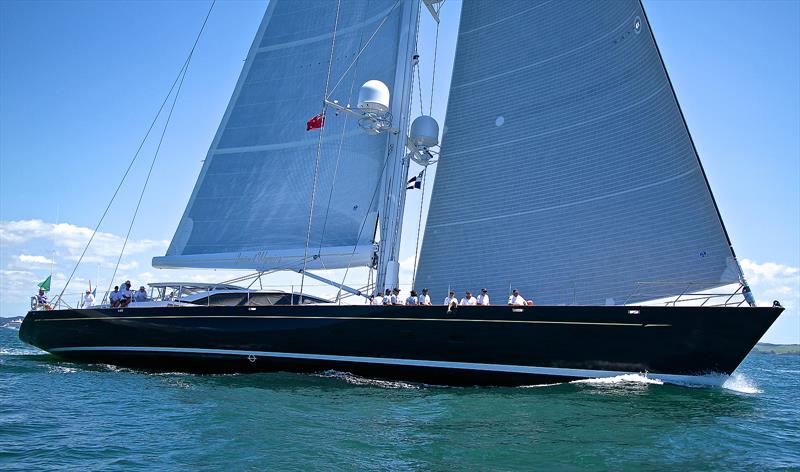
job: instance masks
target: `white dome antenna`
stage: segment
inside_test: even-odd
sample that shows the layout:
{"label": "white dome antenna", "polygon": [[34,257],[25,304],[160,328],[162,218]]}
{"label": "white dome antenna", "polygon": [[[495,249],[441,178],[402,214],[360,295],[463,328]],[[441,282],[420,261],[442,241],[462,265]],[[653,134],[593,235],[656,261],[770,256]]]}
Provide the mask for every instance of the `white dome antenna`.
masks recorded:
{"label": "white dome antenna", "polygon": [[358,108],[367,113],[375,113],[382,114],[389,111],[390,97],[390,92],[387,86],[382,82],[378,80],[370,80],[363,84],[359,92],[358,99]]}
{"label": "white dome antenna", "polygon": [[397,134],[398,130],[392,127],[392,115],[389,111],[390,99],[390,92],[386,84],[378,80],[370,80],[363,84],[359,91],[357,107],[353,108],[339,104],[338,100],[331,101],[327,99],[323,103],[339,111],[344,112],[358,119],[359,126],[368,134],[376,135],[385,132]]}
{"label": "white dome antenna", "polygon": [[412,123],[406,146],[409,152],[409,157],[415,162],[423,166],[427,166],[434,163],[438,160],[438,151],[433,150],[439,143],[439,126],[437,122],[432,116],[422,115],[416,118]]}
{"label": "white dome antenna", "polygon": [[414,120],[411,126],[410,137],[413,143],[416,148],[429,148],[438,145],[439,131],[439,126],[437,122],[433,117],[425,115],[421,115]]}

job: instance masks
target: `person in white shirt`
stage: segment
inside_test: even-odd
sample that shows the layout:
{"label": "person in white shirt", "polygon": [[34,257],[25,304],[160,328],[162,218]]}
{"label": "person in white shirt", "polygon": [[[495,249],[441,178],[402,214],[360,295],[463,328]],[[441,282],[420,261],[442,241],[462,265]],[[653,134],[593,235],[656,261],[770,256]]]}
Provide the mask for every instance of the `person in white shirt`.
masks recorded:
{"label": "person in white shirt", "polygon": [[379,291],[376,291],[376,292],[373,298],[372,296],[371,303],[373,305],[383,305],[383,297]]}
{"label": "person in white shirt", "polygon": [[391,291],[390,289],[386,289],[383,298],[383,304],[386,305],[390,305],[391,303]]}
{"label": "person in white shirt", "polygon": [[115,286],[114,291],[110,294],[109,299],[112,308],[117,307],[120,305],[120,301],[123,295],[120,291],[119,286]]}
{"label": "person in white shirt", "polygon": [[89,289],[87,289],[84,295],[83,300],[83,308],[85,309],[92,308],[94,305],[95,301],[95,297],[94,297]]}
{"label": "person in white shirt", "polygon": [[400,296],[400,289],[398,288],[394,288],[396,289],[393,289],[390,301],[391,306],[392,305],[402,305],[404,304],[403,300]]}
{"label": "person in white shirt", "polygon": [[465,297],[461,299],[460,304],[461,305],[476,305],[477,301],[476,300],[472,295],[470,291],[466,291],[465,293]]}
{"label": "person in white shirt", "polygon": [[476,297],[477,301],[477,305],[486,306],[490,305],[489,300],[488,291],[486,288],[482,288],[480,294]]}
{"label": "person in white shirt", "polygon": [[125,307],[132,301],[133,297],[133,292],[131,289],[132,285],[130,281],[127,281],[121,286],[120,291],[121,295],[120,302],[120,307]]}
{"label": "person in white shirt", "polygon": [[412,290],[409,297],[407,297],[405,304],[408,306],[414,306],[419,305],[419,299],[416,291]]}
{"label": "person in white shirt", "polygon": [[428,305],[428,306],[432,305],[430,299],[428,288],[424,288],[423,287],[422,294],[419,299],[419,304],[422,305]]}
{"label": "person in white shirt", "polygon": [[526,305],[526,300],[520,294],[517,289],[512,290],[512,294],[509,298],[508,303],[510,305]]}
{"label": "person in white shirt", "polygon": [[449,296],[445,298],[443,303],[446,307],[454,303],[458,304],[458,300],[455,296],[455,292],[450,290],[449,295]]}
{"label": "person in white shirt", "polygon": [[146,290],[144,286],[140,286],[139,290],[134,293],[133,297],[133,301],[138,302],[144,302],[149,301],[149,298],[147,294]]}

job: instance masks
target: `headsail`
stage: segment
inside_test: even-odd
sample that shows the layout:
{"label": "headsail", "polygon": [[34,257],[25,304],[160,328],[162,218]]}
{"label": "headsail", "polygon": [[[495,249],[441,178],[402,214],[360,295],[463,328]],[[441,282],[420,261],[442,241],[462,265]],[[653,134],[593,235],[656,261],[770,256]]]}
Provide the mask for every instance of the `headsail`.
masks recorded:
{"label": "headsail", "polygon": [[443,294],[448,286],[459,290],[485,287],[500,297],[513,286],[544,304],[617,304],[679,293],[684,287],[664,285],[660,294],[648,293],[632,297],[639,281],[700,281],[694,288],[708,288],[738,281],[739,269],[641,4],[638,0],[562,2],[525,0],[497,2],[464,1],[441,157],[437,170],[416,284]]}
{"label": "headsail", "polygon": [[[335,25],[336,34],[330,78],[330,87],[343,77],[333,98],[355,105],[360,85],[370,79],[380,80],[392,89],[394,85],[402,1],[394,0],[349,0],[340,2],[312,0],[271,0],[263,19],[226,112],[212,144],[190,200],[166,255],[152,260],[155,267],[214,267],[260,269],[275,268],[302,269],[318,141],[320,130],[307,131],[307,121],[321,112]],[[323,267],[330,268],[371,264],[378,202],[375,191],[385,166],[387,137],[363,134],[354,121],[329,111],[324,120],[324,133],[309,246],[307,268]],[[355,57],[374,34],[372,41],[354,64]]]}

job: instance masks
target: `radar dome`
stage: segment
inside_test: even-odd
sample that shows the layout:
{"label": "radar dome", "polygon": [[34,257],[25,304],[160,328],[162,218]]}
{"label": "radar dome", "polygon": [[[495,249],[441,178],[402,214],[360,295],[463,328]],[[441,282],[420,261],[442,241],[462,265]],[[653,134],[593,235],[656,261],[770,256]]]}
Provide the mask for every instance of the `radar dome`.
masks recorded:
{"label": "radar dome", "polygon": [[382,113],[389,112],[390,94],[388,87],[382,82],[378,80],[370,80],[363,84],[359,92],[358,101],[358,108],[365,112]]}
{"label": "radar dome", "polygon": [[438,145],[439,126],[436,120],[432,116],[421,115],[412,122],[410,136],[414,145],[418,147],[432,147]]}

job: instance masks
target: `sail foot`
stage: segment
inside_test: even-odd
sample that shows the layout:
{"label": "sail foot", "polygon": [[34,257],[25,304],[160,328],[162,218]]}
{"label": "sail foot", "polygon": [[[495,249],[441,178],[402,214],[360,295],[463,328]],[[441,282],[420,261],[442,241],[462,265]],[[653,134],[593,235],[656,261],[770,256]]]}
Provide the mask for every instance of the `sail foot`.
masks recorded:
{"label": "sail foot", "polygon": [[318,270],[368,266],[372,265],[375,249],[373,244],[366,245],[314,248],[309,248],[307,251],[303,248],[276,250],[246,251],[238,252],[187,255],[169,255],[153,258],[152,265],[156,268],[195,268],[218,269],[237,269],[262,271],[273,270],[290,270],[295,271],[303,269],[305,260],[305,268]]}

